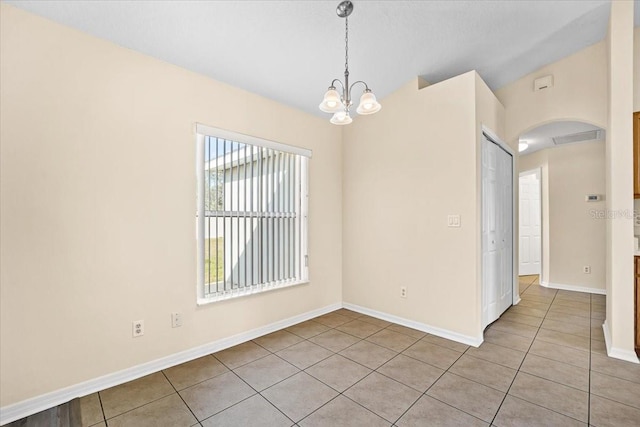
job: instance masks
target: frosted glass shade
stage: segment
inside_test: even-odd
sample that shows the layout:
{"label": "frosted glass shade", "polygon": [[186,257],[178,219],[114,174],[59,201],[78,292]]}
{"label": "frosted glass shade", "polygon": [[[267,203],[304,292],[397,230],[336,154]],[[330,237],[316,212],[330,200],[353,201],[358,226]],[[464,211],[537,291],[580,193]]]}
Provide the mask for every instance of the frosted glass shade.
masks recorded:
{"label": "frosted glass shade", "polygon": [[362,95],[360,99],[360,102],[356,110],[358,114],[363,115],[373,114],[381,110],[381,104],[377,102],[375,95],[371,91],[367,89]]}
{"label": "frosted glass shade", "polygon": [[335,113],[344,110],[344,106],[340,98],[340,94],[336,91],[334,87],[330,87],[325,94],[322,102],[320,103],[319,108],[321,111],[329,113]]}
{"label": "frosted glass shade", "polygon": [[331,124],[342,125],[346,125],[351,123],[352,122],[352,118],[350,117],[349,113],[343,110],[343,111],[336,112],[330,120]]}

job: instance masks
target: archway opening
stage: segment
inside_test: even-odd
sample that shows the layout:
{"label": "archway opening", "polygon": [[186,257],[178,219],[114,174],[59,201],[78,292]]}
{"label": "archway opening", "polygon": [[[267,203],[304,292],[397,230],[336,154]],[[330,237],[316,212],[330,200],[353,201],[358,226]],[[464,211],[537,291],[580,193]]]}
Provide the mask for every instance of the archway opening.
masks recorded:
{"label": "archway opening", "polygon": [[518,163],[519,183],[518,247],[520,294],[530,286],[538,286],[598,293],[605,285],[605,255],[606,222],[599,219],[599,213],[605,210],[604,196],[606,191],[605,172],[605,130],[595,125],[573,120],[549,122],[520,134]]}

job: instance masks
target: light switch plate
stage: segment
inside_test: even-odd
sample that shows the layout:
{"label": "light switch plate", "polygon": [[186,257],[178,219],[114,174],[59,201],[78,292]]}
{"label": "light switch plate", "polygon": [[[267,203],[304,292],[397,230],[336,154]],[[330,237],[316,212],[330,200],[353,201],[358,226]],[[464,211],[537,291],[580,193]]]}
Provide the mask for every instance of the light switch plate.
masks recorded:
{"label": "light switch plate", "polygon": [[448,215],[448,222],[447,220],[448,227],[460,227],[461,225],[461,220],[460,215]]}

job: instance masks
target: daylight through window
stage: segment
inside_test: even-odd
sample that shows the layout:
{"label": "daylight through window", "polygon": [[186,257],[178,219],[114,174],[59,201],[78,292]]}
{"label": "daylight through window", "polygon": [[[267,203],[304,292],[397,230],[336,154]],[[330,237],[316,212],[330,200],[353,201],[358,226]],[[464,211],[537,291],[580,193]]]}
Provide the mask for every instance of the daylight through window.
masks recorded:
{"label": "daylight through window", "polygon": [[253,137],[197,125],[197,152],[198,198],[197,221],[199,302],[204,303],[302,283],[308,281],[307,234],[307,170],[310,151]]}

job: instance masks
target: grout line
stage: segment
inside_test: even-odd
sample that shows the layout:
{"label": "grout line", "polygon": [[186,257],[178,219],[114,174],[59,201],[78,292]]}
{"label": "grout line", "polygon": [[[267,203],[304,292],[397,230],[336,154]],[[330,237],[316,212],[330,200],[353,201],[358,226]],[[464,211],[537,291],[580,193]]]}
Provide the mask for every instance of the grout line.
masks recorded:
{"label": "grout line", "polygon": [[[279,412],[286,417],[290,421],[295,424],[295,422],[290,418],[268,399],[259,391],[254,387],[242,378],[234,369],[229,369],[228,365],[223,365],[241,381],[254,391],[255,393],[237,402],[232,405],[226,407],[202,420],[203,421],[210,418],[215,416],[255,396],[259,396],[265,400]],[[238,369],[249,364],[263,359],[272,355],[279,357],[278,355],[274,353],[267,349],[264,349],[271,353],[263,357],[260,357],[252,361],[236,367],[235,369]],[[263,391],[267,390],[275,385],[280,383],[303,371],[299,371],[294,374],[290,375],[262,390]],[[285,361],[295,368],[299,369],[298,367],[293,365],[285,360]],[[198,422],[202,422],[199,419]],[[255,343],[253,344],[260,345]]]}
{"label": "grout line", "polygon": [[173,384],[169,379],[164,371],[165,370],[161,370],[162,373],[165,378],[174,390],[176,394],[181,400],[185,405],[194,418],[198,423],[199,425],[200,421],[198,418],[184,399]]}
{"label": "grout line", "polygon": [[[577,337],[591,340],[591,338],[583,335],[579,335],[547,328],[542,325],[538,327],[536,328],[540,329],[547,331],[569,335]],[[543,338],[539,338],[545,342],[563,347],[573,349],[573,350],[585,352],[591,349],[587,350],[580,348],[567,345],[555,343],[550,341],[547,341]],[[497,332],[505,333],[519,337],[527,338],[531,338],[533,337],[528,337],[511,332],[500,329],[496,329]],[[490,343],[515,350],[517,350],[510,347],[506,347],[502,345],[490,342]],[[534,326],[530,325],[525,325],[535,328]],[[537,333],[533,338],[537,337]],[[521,349],[517,351],[522,351]]]}
{"label": "grout line", "polygon": [[[480,421],[485,424],[487,424],[487,427],[491,426],[492,424],[472,414],[441,400],[433,396],[427,395],[426,392],[420,397],[426,397],[437,401],[457,411],[467,415]],[[408,412],[408,410],[404,413]]]}
{"label": "grout line", "polygon": [[97,394],[99,400],[102,416],[104,424],[107,425],[106,418],[102,401],[101,397],[100,392],[95,393]]}
{"label": "grout line", "polygon": [[[294,422],[295,425],[303,420],[307,418],[340,396],[344,397],[355,403],[364,409],[378,417],[383,420],[388,421],[383,417],[367,408],[345,395],[344,396],[344,391],[348,390],[375,372],[377,371],[368,367],[360,363],[345,356],[340,354],[340,352],[352,347],[366,339],[361,338],[339,330],[336,328],[350,322],[346,322],[331,328],[327,325],[323,325],[330,329],[313,336],[314,337],[304,338],[304,340],[310,343],[318,346],[332,353],[332,354],[322,359],[303,369],[301,369],[296,366],[296,368],[301,370],[297,373],[303,372],[319,382],[337,393],[338,393],[335,397],[326,402],[322,405],[304,417],[296,423]],[[336,355],[340,356],[367,369],[371,371],[362,378],[343,391],[342,392],[334,388],[320,379],[319,379],[305,371],[311,368]],[[358,339],[356,342],[336,352],[312,341],[310,339],[325,333],[326,333],[332,330],[344,333],[354,337]],[[280,382],[272,385],[265,390],[269,389]],[[387,329],[384,326],[381,330]],[[368,336],[374,335],[378,331]],[[291,363],[284,359],[286,363]],[[352,320],[357,320],[355,319],[349,318]],[[280,357],[279,355],[275,354],[276,356]],[[394,358],[397,357],[398,353]],[[344,317],[349,317],[348,315]],[[279,381],[281,382],[285,380]],[[274,406],[271,402],[269,402]],[[266,401],[267,400],[265,396]]]}
{"label": "grout line", "polygon": [[533,338],[520,364],[517,369],[515,374],[497,410],[492,419],[490,424],[493,424],[509,393],[518,375],[521,371],[522,366],[527,357],[540,330],[544,321],[557,294],[557,290],[556,289],[554,296],[545,313],[543,320],[538,328],[536,333]]}
{"label": "grout line", "polygon": [[[534,375],[520,370],[524,362],[524,358],[522,363],[518,369],[518,373],[522,372],[525,374],[537,377],[547,381],[562,385],[568,387],[570,387],[582,392],[587,393],[588,397],[588,405],[587,403],[588,411],[588,419],[589,421],[590,401],[590,386],[588,393],[583,390],[577,389],[574,387],[563,384],[556,381]],[[568,415],[546,407],[518,396],[512,396],[522,400],[531,404],[547,410],[561,415],[578,421],[584,424],[584,421],[574,418]],[[542,328],[542,324],[546,318],[549,312],[551,307],[555,301],[558,294],[557,289],[555,293],[548,310],[543,318],[543,321],[538,329],[538,333]],[[563,346],[559,344],[553,343],[549,344],[557,345],[568,348],[578,351],[583,351],[585,350],[575,348],[573,347]],[[537,337],[537,333],[527,351],[525,358],[529,355],[533,343]],[[539,357],[545,357],[543,356],[539,356],[531,352],[532,355]],[[591,372],[589,363],[589,373],[588,371],[589,378]],[[589,359],[591,356],[591,352],[589,348]],[[515,382],[515,377],[512,383]],[[552,360],[552,359],[545,358],[545,359]],[[557,362],[562,363],[564,362],[554,361]],[[504,401],[503,402],[500,406],[501,408]],[[574,364],[569,366],[575,366]],[[571,333],[567,335],[572,335]],[[543,340],[542,340],[544,342],[548,342]],[[509,391],[511,387],[510,385]],[[590,341],[591,344],[591,338]],[[507,393],[508,396],[508,390]],[[495,422],[495,416],[494,419]]]}
{"label": "grout line", "polygon": [[112,416],[108,419],[105,420],[106,424],[108,424],[108,421],[134,411],[150,404],[151,404],[168,397],[172,395],[174,393],[170,393],[157,398],[156,398],[132,408]]}
{"label": "grout line", "polygon": [[[562,364],[568,366],[581,369],[588,369],[586,370],[590,369],[585,367],[576,365],[562,361],[554,359],[552,359],[546,356],[534,353],[527,352],[527,355],[530,354],[533,356],[547,360],[553,362]],[[574,350],[584,352],[583,350],[578,350],[573,348],[565,347]],[[557,344],[550,343],[549,344],[555,345]],[[544,341],[542,341],[546,343],[548,342]]]}
{"label": "grout line", "polygon": [[533,402],[530,401],[525,398],[519,396],[509,395],[510,396],[516,399],[521,400],[530,404],[537,407],[541,408],[545,410],[559,415],[563,417],[568,418],[580,423],[581,425],[588,426],[588,424],[583,421],[566,414],[557,411],[553,409],[548,408],[537,403]]}
{"label": "grout line", "polygon": [[[573,386],[563,383],[544,377],[524,371],[517,370],[520,372],[529,376],[537,378],[572,389],[578,391],[585,393],[589,393],[588,392],[582,389],[577,388]],[[526,399],[522,398],[520,398],[524,400]],[[546,360],[550,360],[552,359],[548,359]]]}
{"label": "grout line", "polygon": [[[286,418],[290,420],[295,425],[297,425],[298,424],[294,421],[288,416],[279,408],[262,394],[262,392],[258,392],[258,396],[259,396],[267,402],[272,406]],[[269,388],[265,389],[266,390]]]}
{"label": "grout line", "polygon": [[[474,415],[467,412],[459,408],[453,406],[434,397],[427,394],[430,389],[447,373],[448,373],[451,367],[455,365],[466,353],[470,346],[469,345],[460,355],[448,368],[443,370],[442,374],[435,380],[432,383],[421,395],[414,403],[408,407],[392,425],[396,425],[399,420],[408,412],[412,409],[419,400],[426,396],[427,397],[438,401],[442,403],[481,421],[485,422],[487,421],[482,420]],[[420,360],[413,358],[413,359],[442,370],[443,369],[436,366]],[[412,356],[404,355],[407,357],[411,357]],[[450,374],[455,375],[452,371]],[[440,346],[446,348],[448,347]],[[454,351],[456,350],[448,349]]]}
{"label": "grout line", "polygon": [[[266,397],[259,391],[237,374],[234,369],[238,369],[256,361],[261,360],[271,355],[275,356],[298,369],[299,371],[271,385],[263,390],[264,391],[302,372],[298,367],[285,360],[278,355],[263,347],[256,343],[254,343],[269,352],[267,356],[260,357],[252,361],[232,369],[223,362],[218,359],[223,365],[241,381],[251,388],[255,393],[248,397],[213,414],[206,418],[207,419],[212,417],[228,409],[241,403],[254,396],[258,395],[266,401],[293,423],[297,424]],[[297,343],[292,345],[299,344]]]}
{"label": "grout line", "polygon": [[[541,337],[541,341],[547,343],[574,350],[578,351],[587,352],[591,352],[590,345],[588,350],[583,349],[555,342],[548,341]],[[550,330],[548,330],[552,332],[563,333],[557,331]],[[585,338],[587,337],[583,337],[581,338]],[[572,334],[567,334],[570,335]],[[577,335],[572,335],[575,336]]]}

